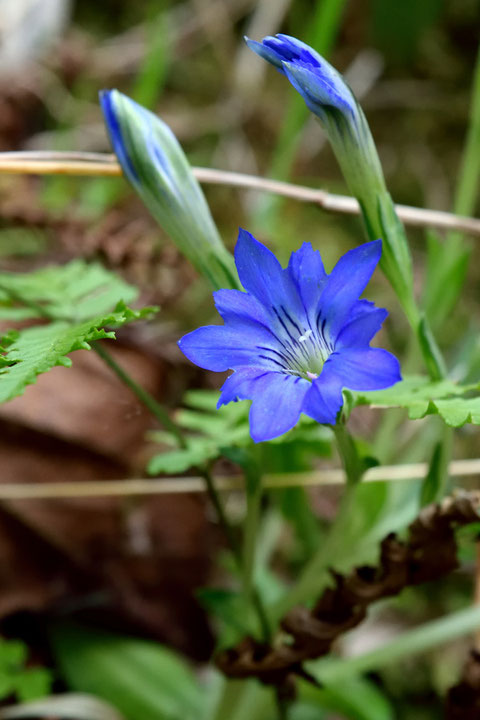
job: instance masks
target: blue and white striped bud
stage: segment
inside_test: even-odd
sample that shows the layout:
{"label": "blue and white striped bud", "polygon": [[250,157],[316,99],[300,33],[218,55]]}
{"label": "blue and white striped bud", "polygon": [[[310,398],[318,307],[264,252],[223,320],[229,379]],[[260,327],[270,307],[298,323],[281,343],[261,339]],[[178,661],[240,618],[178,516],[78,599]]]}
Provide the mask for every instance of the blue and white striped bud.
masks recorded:
{"label": "blue and white striped bud", "polygon": [[189,162],[171,129],[158,117],[117,90],[105,90],[100,93],[100,101],[112,146],[124,173],[149,210],[180,250],[200,272],[206,276],[214,288],[238,287],[238,279],[233,257],[224,246],[214,222],[202,191],[192,172]]}

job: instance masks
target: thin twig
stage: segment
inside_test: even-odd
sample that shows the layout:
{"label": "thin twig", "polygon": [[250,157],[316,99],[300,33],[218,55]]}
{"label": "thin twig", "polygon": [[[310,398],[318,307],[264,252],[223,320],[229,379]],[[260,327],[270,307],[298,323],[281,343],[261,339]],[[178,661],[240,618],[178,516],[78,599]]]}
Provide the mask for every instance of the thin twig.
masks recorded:
{"label": "thin twig", "polygon": [[[198,476],[181,478],[174,477],[72,482],[23,483],[0,483],[0,500],[58,499],[69,498],[157,495],[205,492],[205,478]],[[265,488],[312,487],[326,485],[336,485],[344,483],[344,472],[340,469],[330,469],[316,472],[272,474],[263,475],[262,482]],[[429,469],[427,463],[415,463],[370,468],[364,475],[361,482],[396,481],[406,481],[424,478]],[[470,477],[480,475],[480,458],[454,461],[449,465],[449,472],[452,477]],[[217,491],[236,491],[244,489],[244,477],[239,475],[231,476],[216,476],[214,480]]]}
{"label": "thin twig", "polygon": [[[121,168],[112,155],[97,153],[54,153],[53,152],[12,152],[0,153],[0,174],[56,174],[86,176],[118,176],[122,174]],[[360,213],[358,202],[354,198],[308,187],[240,173],[209,168],[193,167],[193,173],[200,182],[206,184],[218,184],[251,189],[280,195],[305,202],[311,202],[330,212],[355,215]],[[403,205],[395,205],[397,214],[405,224],[420,227],[431,227],[444,230],[456,230],[480,237],[480,219],[456,215],[448,212],[419,208]]]}

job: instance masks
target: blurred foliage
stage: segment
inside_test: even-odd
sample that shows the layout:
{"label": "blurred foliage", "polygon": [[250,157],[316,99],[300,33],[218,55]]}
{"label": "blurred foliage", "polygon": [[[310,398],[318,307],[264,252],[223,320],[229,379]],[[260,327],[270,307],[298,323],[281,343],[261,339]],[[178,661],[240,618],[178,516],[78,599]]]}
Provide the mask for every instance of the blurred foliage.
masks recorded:
{"label": "blurred foliage", "polygon": [[63,675],[72,689],[94,694],[110,702],[129,720],[137,720],[139,714],[146,720],[179,720],[198,719],[202,704],[202,695],[200,686],[185,662],[176,654],[156,643],[103,632],[82,626],[60,625],[52,630],[53,647]]}
{"label": "blurred foliage", "polygon": [[18,640],[8,640],[1,638],[0,643],[0,699],[4,700],[13,697],[18,701],[24,702],[47,696],[50,692],[53,680],[52,672],[43,667],[28,667],[27,663],[29,651],[27,645]]}

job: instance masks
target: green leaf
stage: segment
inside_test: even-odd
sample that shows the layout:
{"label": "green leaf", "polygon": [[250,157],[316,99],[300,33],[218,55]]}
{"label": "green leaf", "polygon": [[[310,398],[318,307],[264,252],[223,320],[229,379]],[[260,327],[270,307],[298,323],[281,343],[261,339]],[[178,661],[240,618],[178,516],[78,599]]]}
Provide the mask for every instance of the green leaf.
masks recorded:
{"label": "green leaf", "polygon": [[193,438],[195,439],[187,439],[187,447],[161,453],[151,458],[147,467],[147,472],[152,475],[162,474],[174,474],[184,472],[190,468],[201,465],[208,461],[216,458],[219,454],[219,450],[211,441]]}
{"label": "green leaf", "polygon": [[212,439],[217,443],[220,438],[222,446],[236,445],[243,446],[251,443],[248,420],[248,414],[249,404],[244,402],[225,405],[217,409],[219,395],[217,391],[194,390],[186,393],[182,401],[188,407],[179,411],[176,416],[177,423],[186,430],[199,433]]}
{"label": "green leaf", "polygon": [[419,419],[431,414],[438,414],[448,426],[459,427],[467,423],[480,424],[480,396],[471,396],[473,392],[479,393],[480,384],[464,385],[459,385],[450,380],[445,380],[433,382],[423,377],[409,377],[385,390],[369,392],[357,392],[345,391],[350,393],[356,405],[369,405],[380,408],[395,407],[406,408],[410,419]]}
{"label": "green leaf", "polygon": [[58,321],[45,325],[37,326],[20,331],[15,338],[10,334],[0,339],[0,348],[7,342],[6,353],[1,359],[0,368],[0,403],[5,402],[23,393],[27,385],[35,383],[37,376],[56,366],[70,367],[72,360],[66,356],[71,352],[80,349],[90,349],[90,342],[105,338],[115,338],[115,332],[105,330],[106,326],[120,326],[137,319],[148,317],[152,311],[150,307],[136,312],[126,307],[123,303],[119,303],[114,312],[77,323],[71,323],[67,321]]}
{"label": "green leaf", "polygon": [[443,493],[444,487],[444,479],[445,475],[444,471],[443,452],[443,444],[439,442],[435,446],[432,456],[427,474],[422,484],[420,499],[421,505],[424,506],[439,501]]}
{"label": "green leaf", "polygon": [[13,322],[33,320],[37,323],[40,319],[49,323],[7,332],[0,340],[0,402],[5,402],[23,393],[26,386],[35,382],[38,375],[58,365],[70,366],[72,361],[66,356],[76,349],[90,349],[90,342],[103,338],[115,338],[115,334],[106,328],[118,327],[135,320],[148,317],[156,309],[148,308],[138,311],[129,309],[125,303],[135,300],[138,290],[98,264],[88,264],[81,260],[76,260],[63,266],[48,267],[29,273],[0,273],[0,319]]}
{"label": "green leaf", "polygon": [[157,643],[99,631],[82,626],[62,624],[54,628],[51,636],[54,653],[64,677],[73,690],[91,693],[112,703],[129,720],[197,720],[202,710],[203,696],[197,681],[184,661],[175,653]]}
{"label": "green leaf", "polygon": [[[138,292],[136,288],[128,284],[119,277],[96,263],[89,264],[82,260],[75,260],[65,265],[48,267],[29,273],[0,273],[0,319],[15,321],[45,317],[45,314],[61,319],[67,318],[76,321],[85,320],[111,311],[121,299],[124,303],[129,303],[136,299]],[[44,312],[43,314],[34,306],[39,306]]]}
{"label": "green leaf", "polygon": [[448,247],[448,243],[431,229],[427,234],[427,274],[424,293],[424,302],[426,314],[434,328],[440,327],[454,307],[463,288],[470,258],[471,250],[460,245],[454,250]]}
{"label": "green leaf", "polygon": [[43,697],[50,693],[52,682],[52,674],[47,669],[39,667],[29,668],[24,667],[28,657],[28,648],[24,643],[18,640],[6,640],[0,639],[0,699],[14,694],[22,701]]}
{"label": "green leaf", "polygon": [[331,684],[321,688],[318,688],[302,680],[299,685],[299,695],[300,703],[336,713],[349,720],[393,720],[395,716],[393,707],[382,692],[371,681],[360,678],[351,678],[340,684]]}
{"label": "green leaf", "polygon": [[15,691],[20,701],[25,702],[33,700],[47,696],[51,689],[53,678],[52,673],[48,670],[44,668],[30,668],[25,670],[15,678]]}
{"label": "green leaf", "polygon": [[255,635],[256,621],[251,608],[246,602],[244,594],[233,590],[218,588],[200,588],[196,593],[199,600],[209,614],[218,618],[224,625],[217,639],[217,648],[225,648],[230,647],[241,641],[244,636]]}
{"label": "green leaf", "polygon": [[472,606],[449,614],[400,633],[392,639],[381,646],[361,654],[341,659],[331,655],[306,663],[306,669],[321,683],[334,684],[343,684],[346,680],[364,673],[381,670],[388,665],[412,658],[419,654],[425,653],[439,646],[446,644],[471,633],[480,627],[480,606]]}
{"label": "green leaf", "polygon": [[176,439],[163,433],[154,433],[153,438],[165,444],[172,445],[175,449],[165,451],[152,457],[147,467],[147,473],[154,475],[161,473],[169,474],[184,472],[189,469],[220,457],[226,448],[241,447],[251,443],[248,422],[248,404],[236,403],[217,409],[218,392],[205,390],[193,390],[185,393],[183,401],[187,408],[179,410],[176,415],[176,423],[185,430],[195,434],[185,435],[187,448],[179,448]]}
{"label": "green leaf", "polygon": [[27,646],[23,642],[16,640],[0,640],[0,669],[16,670],[22,667],[26,662],[28,654]]}
{"label": "green leaf", "polygon": [[47,234],[44,230],[22,227],[10,227],[0,230],[0,258],[15,257],[22,257],[36,255],[46,251],[48,244]]}

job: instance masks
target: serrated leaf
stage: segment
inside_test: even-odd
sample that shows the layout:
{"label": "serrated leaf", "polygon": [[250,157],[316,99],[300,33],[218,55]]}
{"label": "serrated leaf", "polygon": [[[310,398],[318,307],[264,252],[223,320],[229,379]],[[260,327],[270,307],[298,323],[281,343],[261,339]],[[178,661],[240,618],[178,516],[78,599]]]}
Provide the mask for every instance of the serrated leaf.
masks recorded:
{"label": "serrated leaf", "polygon": [[113,331],[104,328],[119,327],[134,320],[144,318],[153,312],[154,308],[135,311],[128,308],[125,303],[134,300],[138,293],[137,289],[97,263],[88,264],[82,260],[76,260],[63,266],[52,266],[29,273],[0,273],[0,320],[14,322],[32,320],[36,322],[42,320],[50,323],[8,332],[0,340],[0,402],[5,402],[22,393],[27,385],[34,383],[38,375],[56,366],[70,367],[71,361],[67,354],[75,350],[90,349],[90,342],[100,339],[116,337]]}
{"label": "serrated leaf", "polygon": [[[393,407],[406,408],[410,419],[419,419],[431,414],[439,414],[446,424],[453,427],[459,427],[467,423],[480,424],[480,397],[478,393],[480,389],[480,384],[466,385],[460,385],[450,380],[443,380],[435,383],[424,377],[410,377],[385,390],[369,392],[357,392],[345,391],[350,393],[356,405],[369,405],[382,408]],[[472,398],[472,392],[477,394]]]}
{"label": "serrated leaf", "polygon": [[184,472],[189,469],[220,457],[223,447],[242,446],[251,443],[248,424],[248,405],[236,403],[217,409],[218,392],[205,390],[193,390],[186,393],[183,399],[185,404],[191,407],[178,410],[175,418],[178,425],[191,434],[186,435],[187,448],[179,448],[176,441],[173,437],[167,442],[165,436],[156,434],[155,439],[172,446],[176,449],[162,452],[151,459],[147,467],[147,473],[154,475],[162,473],[168,474]]}
{"label": "serrated leaf", "polygon": [[177,423],[182,427],[193,432],[197,432],[218,442],[221,437],[221,444],[225,446],[232,445],[243,445],[251,443],[248,421],[248,413],[249,405],[245,403],[232,403],[217,409],[216,405],[218,401],[218,392],[202,391],[190,391],[184,395],[184,403],[194,409],[181,409],[176,416]]}
{"label": "serrated leaf", "polygon": [[4,272],[0,273],[0,319],[12,321],[40,318],[44,316],[36,306],[40,306],[46,313],[59,319],[84,320],[111,311],[119,301],[129,303],[136,299],[138,293],[135,287],[128,284],[121,278],[97,263],[87,263],[82,260],[75,260],[65,265],[48,267],[28,273],[18,273]]}
{"label": "serrated leaf", "polygon": [[215,390],[201,389],[195,389],[191,390],[187,390],[183,397],[183,401],[186,406],[199,410],[203,410],[209,412],[213,412],[217,409],[218,397],[219,393]]}
{"label": "serrated leaf", "polygon": [[147,466],[147,472],[152,475],[162,474],[175,474],[184,472],[191,468],[202,464],[219,456],[219,449],[210,441],[206,441],[199,439],[198,443],[189,439],[187,447],[161,453],[151,458]]}
{"label": "serrated leaf", "polygon": [[[6,336],[8,344],[0,366],[0,402],[5,402],[23,393],[27,385],[35,383],[37,376],[56,366],[71,366],[71,360],[66,356],[76,349],[89,349],[92,341],[104,338],[115,338],[115,333],[104,328],[108,326],[119,327],[131,321],[149,316],[153,310],[149,307],[137,312],[126,307],[123,303],[119,303],[114,312],[77,323],[71,323],[67,321],[58,321],[43,325],[25,329],[17,333],[13,338],[11,334]],[[5,345],[5,337],[0,342],[0,347]]]}

